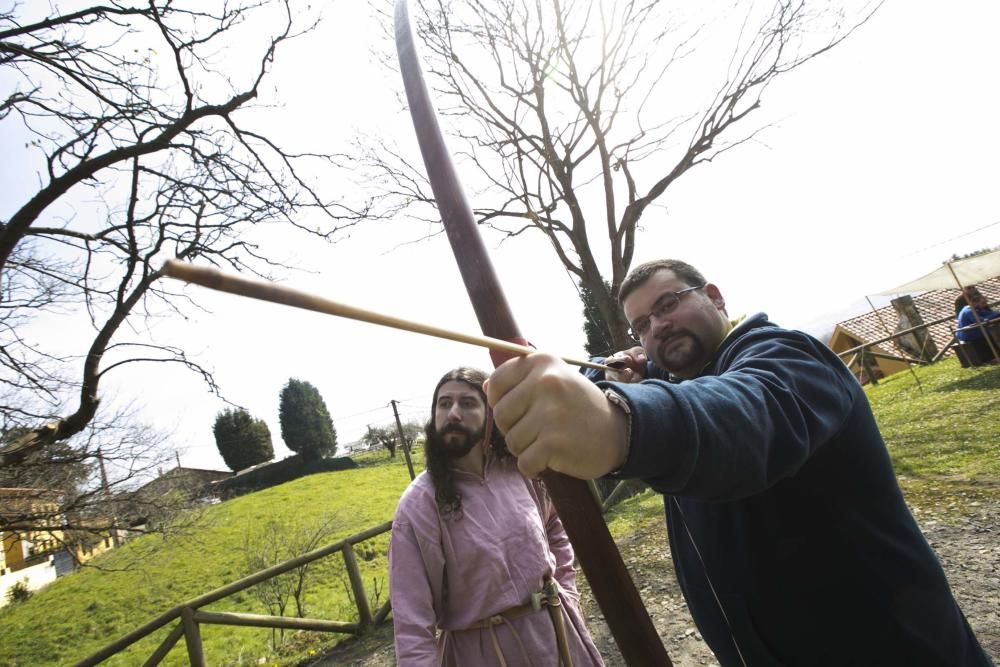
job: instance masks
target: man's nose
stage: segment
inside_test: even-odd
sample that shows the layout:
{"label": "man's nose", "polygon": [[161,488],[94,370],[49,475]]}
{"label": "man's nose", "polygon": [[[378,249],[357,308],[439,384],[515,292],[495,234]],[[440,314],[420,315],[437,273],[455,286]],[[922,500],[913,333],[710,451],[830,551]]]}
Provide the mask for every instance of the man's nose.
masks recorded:
{"label": "man's nose", "polygon": [[447,418],[450,421],[461,421],[462,418],[461,411],[457,404],[448,409]]}
{"label": "man's nose", "polygon": [[653,338],[659,337],[661,333],[672,328],[673,324],[670,315],[665,315],[661,317],[651,313],[650,318],[650,333]]}

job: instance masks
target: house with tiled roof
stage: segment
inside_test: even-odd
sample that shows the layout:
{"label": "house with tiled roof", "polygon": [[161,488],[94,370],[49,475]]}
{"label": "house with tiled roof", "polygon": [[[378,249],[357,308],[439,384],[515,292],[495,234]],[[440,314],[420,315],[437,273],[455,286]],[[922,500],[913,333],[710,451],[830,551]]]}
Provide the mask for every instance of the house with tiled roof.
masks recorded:
{"label": "house with tiled roof", "polygon": [[[956,306],[962,298],[961,291],[957,288],[932,290],[916,295],[898,297],[889,305],[838,323],[828,345],[839,354],[863,383],[905,370],[914,364],[923,364],[954,354],[954,333],[957,310]],[[1000,276],[979,282],[977,286],[990,304],[1000,303]],[[898,332],[912,329],[921,324],[929,326],[886,340]],[[865,344],[864,353],[857,348]]]}

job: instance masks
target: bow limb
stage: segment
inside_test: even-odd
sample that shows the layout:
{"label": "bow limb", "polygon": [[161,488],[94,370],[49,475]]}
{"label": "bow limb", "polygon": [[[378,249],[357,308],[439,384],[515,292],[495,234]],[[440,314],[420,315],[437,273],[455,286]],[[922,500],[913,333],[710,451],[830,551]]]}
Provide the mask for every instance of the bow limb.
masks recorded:
{"label": "bow limb", "polygon": [[[514,320],[450,158],[428,94],[416,52],[406,0],[395,0],[395,29],[398,57],[411,115],[434,196],[465,285],[484,335],[525,344]],[[584,482],[547,470],[543,478],[593,592],[627,665],[672,665],[597,506]],[[497,366],[511,356],[503,353],[491,352],[492,359]]]}

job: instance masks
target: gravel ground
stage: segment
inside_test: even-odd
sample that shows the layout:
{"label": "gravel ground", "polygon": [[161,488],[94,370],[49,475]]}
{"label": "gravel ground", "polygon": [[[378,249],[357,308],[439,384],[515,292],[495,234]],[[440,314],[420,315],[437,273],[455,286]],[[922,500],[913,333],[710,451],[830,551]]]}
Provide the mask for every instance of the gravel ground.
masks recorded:
{"label": "gravel ground", "polygon": [[[955,503],[941,502],[928,509],[914,511],[922,529],[938,555],[961,607],[981,643],[993,660],[1000,665],[1000,497],[981,497],[957,510]],[[640,532],[619,544],[672,662],[679,667],[718,664],[697,631],[686,608],[675,579],[662,522]],[[392,646],[391,623],[363,638],[345,642],[319,660],[309,663],[314,666],[345,665],[356,667],[381,667],[395,664]],[[609,667],[625,665],[597,607],[593,602],[585,581],[581,576],[580,587],[591,632]]]}
{"label": "gravel ground", "polygon": [[[946,504],[940,511],[913,511],[926,537],[938,554],[959,604],[982,645],[996,662],[1000,659],[1000,500],[975,503],[957,517]],[[678,588],[666,544],[665,528],[659,526],[619,544],[640,591],[671,660],[680,667],[718,664],[695,627]],[[608,667],[625,665],[595,603],[586,609],[589,626]]]}

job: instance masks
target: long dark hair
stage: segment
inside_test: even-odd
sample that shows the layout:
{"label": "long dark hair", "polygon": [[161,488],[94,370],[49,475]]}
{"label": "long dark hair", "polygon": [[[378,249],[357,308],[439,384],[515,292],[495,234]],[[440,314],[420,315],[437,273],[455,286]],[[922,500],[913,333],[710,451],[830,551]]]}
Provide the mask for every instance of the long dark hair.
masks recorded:
{"label": "long dark hair", "polygon": [[481,397],[487,409],[487,420],[491,426],[488,455],[497,459],[512,458],[501,433],[492,420],[483,385],[488,376],[484,371],[467,367],[459,367],[444,374],[435,387],[431,407],[431,417],[425,425],[425,454],[426,468],[435,488],[435,498],[441,515],[445,518],[460,518],[462,511],[461,494],[456,487],[450,458],[443,455],[439,447],[440,439],[436,430],[434,417],[439,393],[442,386],[449,381],[459,381],[473,387]]}

